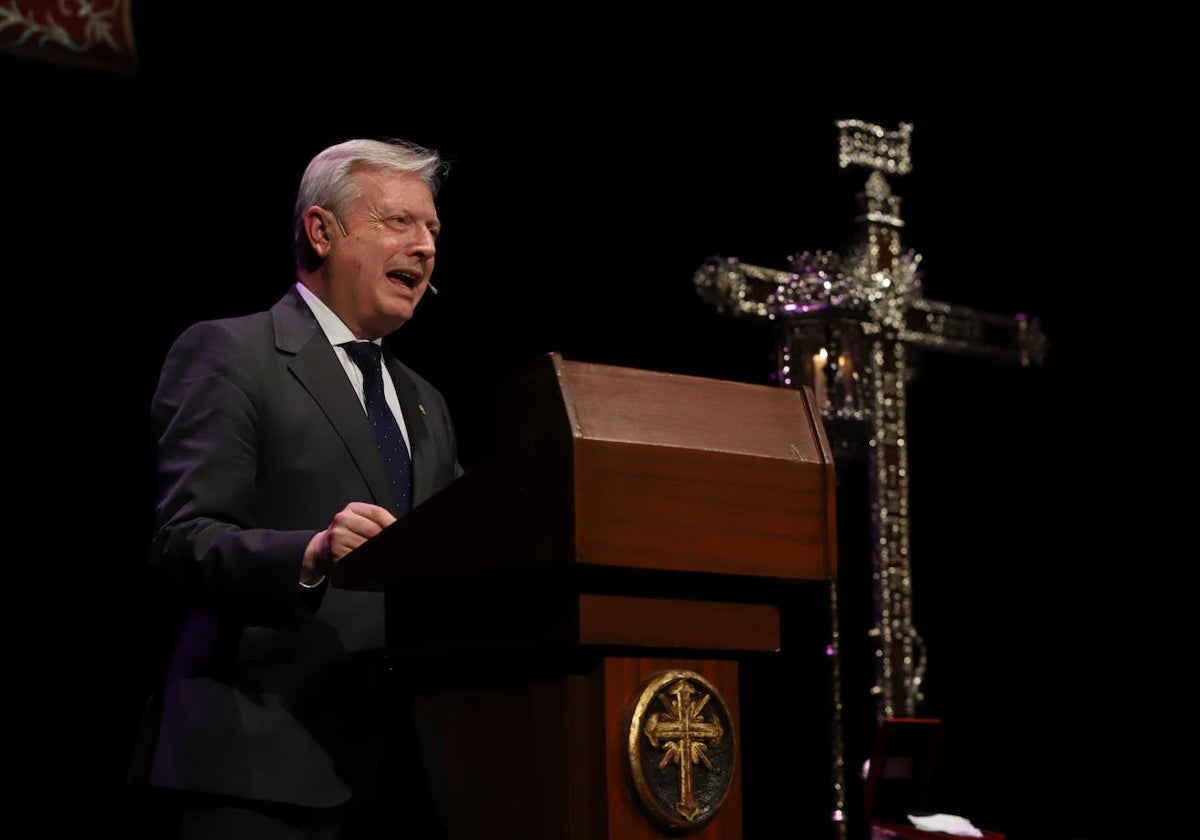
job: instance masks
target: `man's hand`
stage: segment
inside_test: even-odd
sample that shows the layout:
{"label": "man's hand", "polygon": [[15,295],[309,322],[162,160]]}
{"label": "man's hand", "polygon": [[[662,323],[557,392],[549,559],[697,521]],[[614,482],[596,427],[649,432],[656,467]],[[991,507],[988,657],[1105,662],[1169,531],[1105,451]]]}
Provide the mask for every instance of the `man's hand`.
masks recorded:
{"label": "man's hand", "polygon": [[329,527],[315,535],[306,547],[300,575],[300,582],[307,586],[315,586],[332,569],[341,558],[395,521],[395,517],[384,508],[365,502],[352,502],[335,515]]}

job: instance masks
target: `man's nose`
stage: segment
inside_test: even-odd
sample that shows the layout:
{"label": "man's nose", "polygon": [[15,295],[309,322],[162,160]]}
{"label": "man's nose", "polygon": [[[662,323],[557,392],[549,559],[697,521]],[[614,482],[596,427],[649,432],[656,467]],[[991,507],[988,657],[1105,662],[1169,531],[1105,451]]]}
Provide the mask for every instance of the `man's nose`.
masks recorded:
{"label": "man's nose", "polygon": [[422,229],[415,234],[415,238],[410,248],[410,252],[424,259],[432,257],[436,252],[436,241],[431,231],[427,229]]}

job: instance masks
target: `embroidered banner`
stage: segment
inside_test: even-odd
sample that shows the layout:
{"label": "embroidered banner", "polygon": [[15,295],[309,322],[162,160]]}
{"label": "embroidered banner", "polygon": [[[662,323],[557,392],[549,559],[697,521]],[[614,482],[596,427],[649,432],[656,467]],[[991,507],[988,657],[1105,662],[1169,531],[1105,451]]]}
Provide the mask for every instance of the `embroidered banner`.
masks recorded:
{"label": "embroidered banner", "polygon": [[132,0],[0,0],[0,52],[67,65],[114,72],[134,72],[138,65],[130,7]]}

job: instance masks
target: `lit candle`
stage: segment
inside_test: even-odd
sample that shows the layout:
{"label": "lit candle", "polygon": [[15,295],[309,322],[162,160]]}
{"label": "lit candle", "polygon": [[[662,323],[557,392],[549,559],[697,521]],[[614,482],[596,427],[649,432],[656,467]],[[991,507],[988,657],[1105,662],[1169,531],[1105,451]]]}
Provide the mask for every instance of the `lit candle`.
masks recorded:
{"label": "lit candle", "polygon": [[813,376],[812,385],[816,398],[816,406],[818,411],[822,411],[827,401],[825,368],[828,355],[826,348],[821,348],[812,358]]}

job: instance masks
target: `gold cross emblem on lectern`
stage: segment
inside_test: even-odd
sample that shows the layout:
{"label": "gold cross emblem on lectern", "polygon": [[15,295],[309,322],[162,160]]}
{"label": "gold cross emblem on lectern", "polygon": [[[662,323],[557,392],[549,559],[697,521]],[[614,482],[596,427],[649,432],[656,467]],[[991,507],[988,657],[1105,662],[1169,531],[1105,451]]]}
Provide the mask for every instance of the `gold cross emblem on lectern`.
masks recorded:
{"label": "gold cross emblem on lectern", "polygon": [[692,821],[701,810],[694,799],[692,765],[703,764],[710,770],[715,769],[707,754],[706,740],[717,745],[725,733],[715,715],[711,722],[705,720],[701,712],[712,697],[709,693],[697,702],[694,698],[696,690],[688,680],[680,679],[667,690],[673,698],[660,693],[658,698],[668,710],[667,715],[652,714],[648,717],[644,732],[651,745],[664,750],[664,755],[658,766],[662,769],[672,762],[680,767],[680,799],[674,808],[687,819]]}
{"label": "gold cross emblem on lectern", "polygon": [[719,691],[702,675],[692,670],[672,669],[658,672],[643,685],[631,708],[627,732],[627,764],[633,789],[651,818],[670,828],[695,830],[715,817],[731,788],[736,761],[737,739],[734,721]]}

